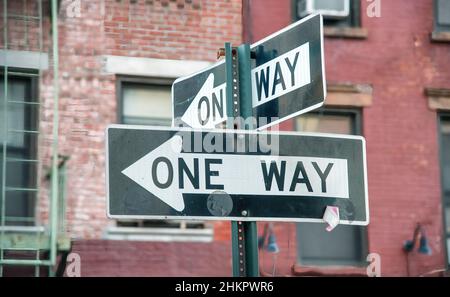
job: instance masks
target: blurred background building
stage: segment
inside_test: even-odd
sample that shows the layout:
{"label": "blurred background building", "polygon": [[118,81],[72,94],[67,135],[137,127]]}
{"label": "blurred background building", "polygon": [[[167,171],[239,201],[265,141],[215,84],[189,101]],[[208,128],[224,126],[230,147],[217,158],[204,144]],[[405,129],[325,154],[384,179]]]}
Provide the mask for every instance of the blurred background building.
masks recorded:
{"label": "blurred background building", "polygon": [[[254,42],[313,12],[322,12],[324,17],[325,55],[328,96],[324,107],[283,123],[279,129],[364,135],[367,141],[370,217],[369,227],[339,226],[331,233],[326,232],[324,224],[294,223],[259,224],[259,234],[271,234],[259,253],[261,275],[366,275],[369,253],[380,254],[382,276],[444,275],[449,266],[450,252],[450,0],[387,1],[346,0],[336,1],[304,0],[25,0],[3,0],[0,10],[2,17],[0,65],[0,266],[2,275],[59,275],[63,273],[65,258],[69,252],[79,253],[81,263],[81,275],[142,276],[231,276],[230,224],[225,222],[160,221],[156,220],[109,220],[106,216],[104,132],[107,125],[113,123],[157,125],[171,125],[171,84],[177,78],[203,69],[215,62],[217,50],[228,41],[235,45]],[[411,240],[418,223],[423,239],[408,253],[403,248],[406,240]]]}

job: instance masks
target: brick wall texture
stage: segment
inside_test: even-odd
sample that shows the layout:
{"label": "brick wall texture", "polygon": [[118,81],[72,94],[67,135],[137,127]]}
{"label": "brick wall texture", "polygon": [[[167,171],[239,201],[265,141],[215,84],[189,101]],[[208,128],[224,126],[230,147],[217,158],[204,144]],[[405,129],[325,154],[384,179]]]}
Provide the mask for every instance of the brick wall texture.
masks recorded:
{"label": "brick wall texture", "polygon": [[[106,74],[102,69],[104,55],[111,55],[165,59],[187,60],[216,61],[216,52],[226,40],[236,44],[241,44],[241,2],[234,0],[212,1],[195,0],[189,1],[148,1],[110,0],[80,1],[80,18],[69,15],[71,0],[61,1],[58,26],[59,34],[59,154],[69,156],[67,180],[67,229],[74,238],[100,238],[108,224],[114,226],[114,222],[106,218],[104,129],[108,124],[117,122],[116,76],[112,74]],[[51,40],[51,33],[48,1],[43,1],[43,50],[50,54],[50,69],[43,72],[40,87],[40,94],[43,105],[40,120],[40,128],[43,133],[40,145],[40,158],[43,162],[42,171],[46,172],[50,166],[53,111],[53,94]],[[39,50],[38,34],[26,34],[25,23],[9,21],[8,48],[20,50]],[[30,15],[37,15],[37,1],[29,1],[26,9],[17,2],[9,0],[8,9],[9,14],[26,12]],[[41,202],[41,216],[46,220],[48,205],[48,181],[42,179]],[[39,26],[37,21],[33,27]]]}
{"label": "brick wall texture", "polygon": [[[450,66],[449,44],[430,42],[430,34],[433,30],[433,0],[407,1],[381,1],[381,18],[369,18],[365,12],[369,2],[361,1],[361,12],[362,26],[368,30],[368,38],[361,40],[334,38],[325,38],[325,59],[327,83],[362,83],[373,85],[373,105],[363,109],[363,133],[367,142],[368,176],[369,185],[370,223],[368,230],[369,252],[379,253],[381,257],[382,275],[407,275],[406,258],[401,248],[404,240],[411,238],[416,222],[424,223],[433,253],[432,257],[414,253],[409,256],[410,275],[419,275],[432,270],[445,268],[445,245],[443,238],[441,193],[437,117],[436,111],[428,110],[424,87],[450,88]],[[290,1],[265,0],[264,5],[254,0],[251,3],[251,16],[248,21],[252,29],[250,39],[257,40],[289,24],[291,20]],[[274,12],[270,18],[265,17],[268,11]]]}

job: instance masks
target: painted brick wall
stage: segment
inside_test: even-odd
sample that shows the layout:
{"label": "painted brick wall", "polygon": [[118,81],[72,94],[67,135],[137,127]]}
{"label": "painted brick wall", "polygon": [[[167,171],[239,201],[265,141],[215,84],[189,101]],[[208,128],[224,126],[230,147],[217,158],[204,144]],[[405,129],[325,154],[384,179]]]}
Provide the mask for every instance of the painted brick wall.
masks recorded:
{"label": "painted brick wall", "polygon": [[[106,218],[104,130],[107,124],[116,122],[116,109],[115,76],[102,73],[102,55],[114,55],[166,59],[215,61],[217,49],[227,40],[239,45],[242,36],[241,15],[241,2],[236,0],[222,0],[216,1],[194,0],[190,1],[98,0],[96,1],[81,1],[80,17],[69,17],[66,12],[70,1],[62,1],[59,15],[60,95],[60,127],[59,132],[60,154],[69,156],[68,173],[67,227],[71,235],[76,238],[100,238],[106,226],[114,223]],[[45,75],[40,88],[45,105],[41,125],[47,139],[50,135],[52,115],[51,75]],[[49,145],[43,144],[43,151],[49,153]],[[45,197],[49,193],[44,189],[41,194]]]}
{"label": "painted brick wall", "polygon": [[[60,154],[69,156],[68,169],[68,201],[67,226],[73,236],[83,238],[97,238],[101,236],[106,225],[112,223],[105,218],[104,139],[104,130],[107,124],[116,122],[116,107],[115,76],[102,73],[102,55],[114,55],[165,59],[215,61],[217,51],[226,40],[236,44],[241,44],[242,29],[241,20],[241,1],[233,0],[208,1],[202,0],[181,1],[109,0],[81,1],[80,17],[70,16],[70,0],[62,0],[59,11],[59,80],[60,94],[59,117],[59,134]],[[44,51],[48,53],[50,58],[49,70],[43,71],[40,84],[40,95],[43,106],[40,115],[40,128],[43,134],[39,145],[42,164],[41,170],[45,175],[50,165],[53,111],[52,59],[51,48],[50,8],[49,1],[43,0],[42,5],[43,22],[42,27],[42,46],[39,42],[39,22],[35,18],[27,23],[22,19],[12,16],[22,14],[34,17],[38,16],[38,1],[27,1],[25,7],[21,1],[8,1],[7,46],[10,50]],[[48,182],[42,177],[40,213],[44,220],[47,216]],[[4,47],[4,39],[0,38],[0,45]],[[4,11],[1,4],[0,11]]]}

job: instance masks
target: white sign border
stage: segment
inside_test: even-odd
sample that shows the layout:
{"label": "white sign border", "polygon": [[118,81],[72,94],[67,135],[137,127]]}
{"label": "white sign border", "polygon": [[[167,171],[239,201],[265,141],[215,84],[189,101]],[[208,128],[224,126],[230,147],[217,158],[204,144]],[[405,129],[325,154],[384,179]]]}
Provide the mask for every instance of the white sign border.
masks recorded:
{"label": "white sign border", "polygon": [[[168,216],[146,215],[112,215],[110,211],[109,172],[109,136],[108,129],[113,128],[136,130],[182,131],[195,132],[213,132],[224,133],[228,132],[232,133],[253,134],[260,132],[255,130],[214,129],[212,130],[198,129],[183,127],[175,127],[153,126],[135,125],[109,124],[105,130],[105,162],[106,172],[105,176],[106,180],[106,195],[107,201],[106,214],[108,218],[113,219],[161,219],[211,221],[217,221],[221,220],[230,221],[262,221],[285,222],[305,222],[324,223],[323,219],[288,218],[264,217],[238,217],[198,216]],[[362,141],[363,155],[364,181],[365,204],[366,210],[366,221],[357,221],[341,220],[338,224],[367,226],[370,220],[369,215],[368,181],[367,176],[366,143],[364,136],[323,133],[293,132],[295,131],[276,131],[281,135],[308,136],[348,139],[356,139]]]}
{"label": "white sign border", "polygon": [[[263,126],[256,128],[257,131],[261,131],[297,116],[319,108],[325,104],[327,93],[325,70],[324,47],[323,20],[322,15],[317,13],[308,16],[296,22],[289,25],[278,31],[273,33],[258,41],[250,45],[251,50],[256,47],[262,43],[267,41],[301,24],[318,15],[320,16],[321,55],[322,65],[322,77],[323,91],[324,97],[322,102],[301,110],[288,115],[275,121],[269,123]],[[225,63],[225,59],[222,60],[202,70],[196,72],[184,77],[177,78],[173,83],[171,88],[172,110],[172,127],[175,123],[174,104],[174,95],[173,88],[175,84],[188,79],[194,76],[207,71],[224,63]]]}

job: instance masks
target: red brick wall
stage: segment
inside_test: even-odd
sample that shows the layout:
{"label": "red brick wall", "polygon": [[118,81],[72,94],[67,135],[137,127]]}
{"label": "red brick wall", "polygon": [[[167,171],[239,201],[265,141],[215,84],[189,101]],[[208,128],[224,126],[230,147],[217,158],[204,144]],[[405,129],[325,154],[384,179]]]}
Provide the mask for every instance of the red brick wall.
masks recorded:
{"label": "red brick wall", "polygon": [[[34,17],[39,17],[38,1],[27,1],[25,7],[23,1],[7,1],[7,13],[8,13],[6,34],[7,38],[7,45],[8,49],[32,51],[39,51],[40,46],[39,37],[39,21],[37,18],[33,18],[26,20],[17,16],[22,15],[26,15]],[[44,32],[42,36],[43,38],[43,48],[48,49],[48,40],[51,39],[48,29],[49,19],[46,17],[43,20],[43,26]],[[45,16],[49,16],[49,6],[46,0],[42,0],[43,15]],[[3,28],[3,22],[2,24],[2,35],[0,39],[0,45],[2,49],[4,49],[5,43],[5,38]],[[3,3],[0,7],[0,12],[2,16],[2,23],[3,21],[4,6]]]}
{"label": "red brick wall", "polygon": [[81,276],[195,276],[230,276],[232,272],[231,263],[231,251],[229,243],[221,241],[210,243],[153,242],[106,241],[104,240],[81,240],[73,242],[73,250],[79,254],[80,258],[80,268]]}
{"label": "red brick wall", "polygon": [[[66,15],[66,9],[69,1],[62,1],[59,15],[60,95],[60,127],[59,132],[60,154],[71,156],[68,165],[68,201],[67,226],[71,235],[77,238],[100,238],[107,225],[114,223],[106,218],[104,130],[107,124],[116,122],[116,108],[115,76],[102,73],[102,55],[115,55],[166,59],[215,61],[217,48],[223,47],[224,41],[230,41],[235,44],[241,43],[242,30],[241,21],[241,0],[226,0],[214,1],[196,0],[190,1],[98,0],[96,1],[81,1],[81,18],[71,18]],[[47,77],[41,85],[46,107],[41,128],[50,134],[51,107],[51,81]],[[43,195],[49,195],[44,189]]]}
{"label": "red brick wall", "polygon": [[[371,84],[374,90],[372,106],[363,109],[363,131],[367,144],[370,209],[371,221],[369,227],[369,251],[381,254],[382,275],[406,275],[406,260],[401,248],[404,240],[411,238],[416,222],[423,223],[433,251],[433,256],[425,256],[415,253],[410,256],[411,275],[418,275],[431,270],[445,267],[442,217],[440,175],[436,112],[428,110],[424,87],[441,87],[450,88],[450,44],[430,43],[430,34],[433,29],[433,0],[411,1],[400,0],[396,1],[382,1],[381,18],[369,18],[365,13],[368,2],[361,1],[362,28],[368,28],[368,38],[364,40],[325,38],[326,81],[338,83],[346,82]],[[291,22],[290,0],[268,0],[260,1],[250,0],[252,35],[254,41],[280,29]],[[279,241],[283,247],[286,241]]]}
{"label": "red brick wall", "polygon": [[167,59],[215,60],[218,48],[223,47],[224,41],[230,41],[237,44],[241,43],[241,2],[236,0],[204,1],[197,0],[195,1],[153,1],[153,4],[148,4],[144,1],[139,1],[135,4],[127,4],[128,1],[113,1],[107,6],[104,21],[105,43],[105,52],[112,55],[148,57]]}

